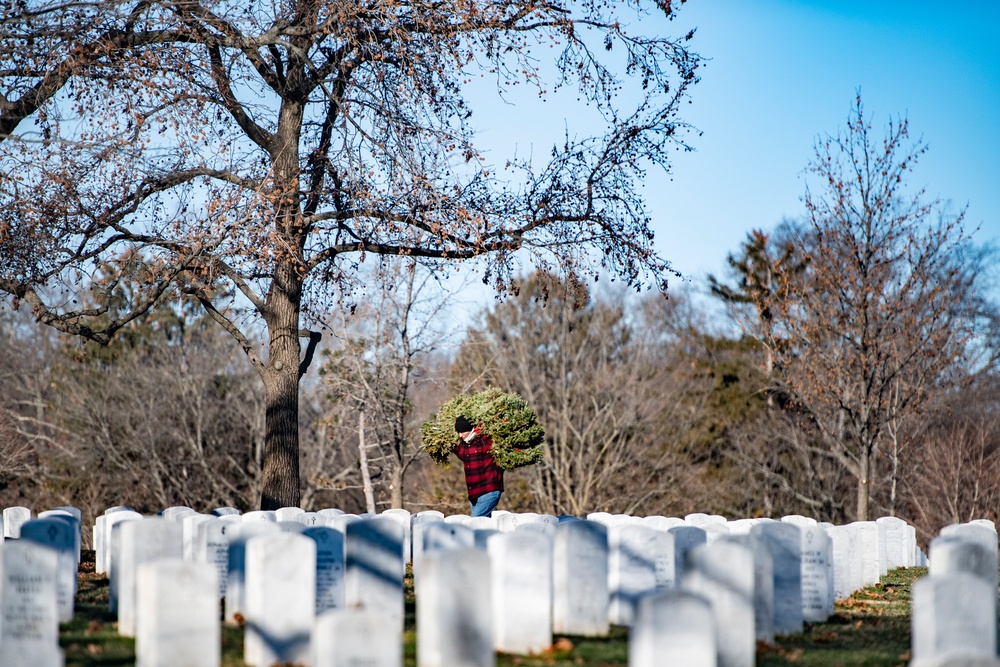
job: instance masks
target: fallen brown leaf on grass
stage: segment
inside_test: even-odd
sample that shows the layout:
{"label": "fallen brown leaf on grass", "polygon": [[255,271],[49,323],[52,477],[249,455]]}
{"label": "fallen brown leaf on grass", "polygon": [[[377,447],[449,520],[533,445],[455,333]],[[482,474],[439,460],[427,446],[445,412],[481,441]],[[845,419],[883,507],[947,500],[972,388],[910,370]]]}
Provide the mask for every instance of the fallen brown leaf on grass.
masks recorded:
{"label": "fallen brown leaf on grass", "polygon": [[835,632],[830,631],[815,635],[814,638],[815,641],[821,643],[829,643],[835,641],[840,636]]}
{"label": "fallen brown leaf on grass", "polygon": [[796,662],[800,659],[804,652],[804,649],[800,648],[784,649],[782,648],[778,650],[778,654],[780,655],[790,662]]}
{"label": "fallen brown leaf on grass", "polygon": [[851,598],[843,602],[842,606],[847,609],[864,608],[869,608],[870,606],[867,600],[859,599],[855,598]]}
{"label": "fallen brown leaf on grass", "polygon": [[564,637],[561,637],[551,646],[542,651],[542,655],[549,656],[555,653],[570,653],[574,648],[573,643],[568,639]]}
{"label": "fallen brown leaf on grass", "polygon": [[89,635],[94,634],[98,634],[104,630],[104,623],[97,620],[90,620],[86,632]]}

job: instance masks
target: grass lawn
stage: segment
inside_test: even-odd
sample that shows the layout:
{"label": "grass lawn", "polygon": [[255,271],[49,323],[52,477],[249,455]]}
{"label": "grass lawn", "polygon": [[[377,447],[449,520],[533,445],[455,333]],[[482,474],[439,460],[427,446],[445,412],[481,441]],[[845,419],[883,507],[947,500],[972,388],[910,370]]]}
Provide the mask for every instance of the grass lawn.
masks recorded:
{"label": "grass lawn", "polygon": [[[875,586],[863,589],[850,598],[838,602],[834,616],[824,623],[807,624],[805,633],[778,637],[775,646],[758,646],[757,665],[763,667],[790,665],[810,667],[861,666],[905,666],[909,659],[910,593],[913,582],[927,573],[926,567],[893,570]],[[94,551],[85,551],[81,565],[74,621],[61,626],[60,642],[66,653],[66,667],[105,667],[135,664],[134,640],[117,636],[115,618],[108,610],[108,577],[94,573]],[[607,638],[556,637],[553,648],[538,656],[499,655],[497,663],[502,666],[615,667],[627,665],[627,629],[615,627]],[[241,628],[222,626],[222,667],[245,667],[242,657],[243,633]],[[414,601],[411,581],[408,576],[406,591],[406,632],[404,638],[404,665],[415,667]]]}

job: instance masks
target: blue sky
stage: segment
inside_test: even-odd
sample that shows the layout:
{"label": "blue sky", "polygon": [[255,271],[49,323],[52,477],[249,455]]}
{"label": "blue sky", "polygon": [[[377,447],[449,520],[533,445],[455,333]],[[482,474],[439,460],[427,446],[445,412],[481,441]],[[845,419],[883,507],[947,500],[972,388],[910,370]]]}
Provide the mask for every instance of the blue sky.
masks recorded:
{"label": "blue sky", "polygon": [[[706,274],[724,272],[726,254],[736,250],[750,228],[771,228],[783,218],[803,214],[804,169],[812,157],[815,140],[844,126],[859,89],[867,116],[880,131],[892,117],[908,117],[913,138],[921,137],[930,147],[912,174],[911,188],[926,187],[929,196],[952,202],[956,211],[967,205],[969,226],[980,226],[979,241],[1000,241],[1000,0],[960,0],[946,4],[921,0],[687,0],[674,21],[642,20],[641,31],[679,36],[697,27],[691,47],[709,60],[682,116],[704,133],[690,138],[695,152],[675,154],[671,176],[651,170],[645,187],[660,253],[699,288]],[[475,117],[494,159],[529,150],[543,154],[569,130],[571,135],[593,134],[598,127],[587,128],[587,113],[569,96],[540,103],[529,95],[512,98],[513,106],[493,103]]]}
{"label": "blue sky", "polygon": [[910,186],[925,186],[929,195],[952,201],[956,210],[967,204],[969,225],[980,226],[979,241],[1000,241],[1000,2],[987,0],[944,3],[919,0],[689,0],[671,27],[676,30],[697,27],[694,49],[711,60],[702,71],[702,80],[693,90],[686,118],[705,133],[694,141],[697,151],[676,156],[673,177],[650,194],[659,251],[681,271],[695,279],[723,269],[726,254],[737,248],[745,233],[753,227],[770,228],[784,216],[802,215],[803,173],[818,135],[836,132],[846,121],[856,90],[860,90],[867,115],[879,129],[893,116],[908,117],[912,134],[923,138],[930,148],[915,169]]}

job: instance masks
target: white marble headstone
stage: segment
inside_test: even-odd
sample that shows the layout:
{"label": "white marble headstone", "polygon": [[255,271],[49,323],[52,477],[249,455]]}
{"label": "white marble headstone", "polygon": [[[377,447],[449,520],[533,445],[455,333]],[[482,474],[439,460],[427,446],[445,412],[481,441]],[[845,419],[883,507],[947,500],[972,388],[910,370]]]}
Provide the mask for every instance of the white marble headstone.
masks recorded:
{"label": "white marble headstone", "polygon": [[530,532],[544,535],[551,538],[554,537],[556,524],[537,522],[531,522],[518,525],[514,532]]}
{"label": "white marble headstone", "polygon": [[553,632],[586,636],[604,636],[609,630],[608,549],[607,527],[599,523],[588,520],[562,523],[557,526],[553,549]]}
{"label": "white marble headstone", "polygon": [[20,537],[20,526],[31,519],[33,514],[32,510],[26,507],[18,506],[14,506],[5,508],[2,513],[3,537],[8,538],[16,539]]}
{"label": "white marble headstone", "polygon": [[417,624],[417,663],[422,667],[493,667],[496,663],[492,635],[493,631],[490,556],[485,552],[472,548],[455,548],[425,553],[423,563],[424,573],[416,583],[417,617],[422,620]]}
{"label": "white marble headstone", "polygon": [[474,529],[474,547],[485,551],[487,548],[487,544],[490,537],[497,534],[506,534],[499,531],[500,530],[490,529]]}
{"label": "white marble headstone", "polygon": [[539,653],[552,644],[552,539],[542,533],[518,530],[513,533],[496,533],[487,542],[492,580],[492,619],[494,648],[498,651],[517,654]]}
{"label": "white marble headstone", "polygon": [[118,633],[124,636],[134,637],[136,630],[136,608],[137,602],[136,591],[138,568],[142,564],[164,559],[183,558],[183,528],[177,521],[163,518],[150,518],[139,521],[126,522],[120,525],[120,567],[118,571]]}
{"label": "white marble headstone", "polygon": [[82,525],[80,517],[79,519],[80,511],[78,508],[68,508],[48,510],[38,514],[38,519],[49,518],[64,521],[70,525],[74,538],[74,557],[77,564],[81,563],[82,535]]}
{"label": "white marble headstone", "polygon": [[279,532],[250,538],[246,544],[244,661],[254,667],[270,667],[276,663],[306,663],[311,655],[311,632],[315,621],[316,553],[314,540],[300,534]]}
{"label": "white marble headstone", "polygon": [[255,521],[245,522],[241,520],[226,523],[225,532],[228,542],[228,559],[224,608],[225,612],[224,617],[227,623],[237,623],[237,615],[245,616],[245,602],[246,546],[248,541],[254,537],[282,533],[276,522],[266,521]]}
{"label": "white marble headstone", "polygon": [[676,590],[660,592],[641,599],[637,611],[637,618],[629,637],[629,667],[659,667],[665,665],[675,665],[687,667],[717,667],[716,630],[711,605],[706,599],[689,592]]}
{"label": "white marble headstone", "polygon": [[774,644],[774,585],[773,560],[769,550],[758,536],[749,533],[732,535],[724,540],[741,546],[748,550],[752,553],[754,582],[753,587],[753,602],[755,635],[757,640],[770,644]]}
{"label": "white marble headstone", "polygon": [[815,524],[800,524],[801,544],[801,563],[802,613],[804,622],[824,622],[834,613],[834,582],[832,540],[825,529]]}
{"label": "white marble headstone", "polygon": [[738,519],[736,520],[729,521],[725,524],[729,529],[731,535],[749,535],[753,527],[759,523],[756,519]]}
{"label": "white marble headstone", "polygon": [[53,549],[25,540],[6,543],[0,550],[2,561],[0,569],[0,654],[3,664],[49,667],[61,666],[63,661],[59,645],[59,613],[57,603],[57,579],[58,555]]}
{"label": "white marble headstone", "polygon": [[412,553],[411,540],[411,533],[412,515],[408,510],[397,508],[385,510],[379,514],[379,518],[385,518],[395,520],[402,526],[404,533],[404,558],[406,563],[411,562]]}
{"label": "white marble headstone", "polygon": [[221,660],[220,600],[216,592],[218,588],[218,573],[214,565],[177,559],[167,559],[144,563],[138,567],[136,591],[136,667],[219,667]]}
{"label": "white marble headstone", "polygon": [[983,543],[957,536],[938,536],[929,543],[929,576],[936,576],[957,573],[965,573],[978,576],[992,586],[996,586],[997,581],[996,558]]}
{"label": "white marble headstone", "polygon": [[193,513],[186,513],[178,518],[182,527],[182,531],[183,557],[187,560],[195,561],[195,551],[199,525],[208,521],[218,519],[212,515]]}
{"label": "white marble headstone", "polygon": [[186,506],[174,506],[164,509],[159,513],[162,518],[173,520],[179,520],[189,514],[197,514],[197,511],[190,507]]}
{"label": "white marble headstone", "polygon": [[322,613],[317,619],[313,632],[313,648],[312,667],[403,667],[403,639],[394,618],[374,612],[351,610],[339,610]]}
{"label": "white marble headstone", "polygon": [[288,521],[297,520],[297,517],[305,513],[305,510],[298,507],[282,507],[275,511],[275,514],[277,521]]}
{"label": "white marble headstone", "polygon": [[325,527],[327,524],[327,519],[315,512],[305,512],[295,517],[295,520],[308,527]]}
{"label": "white marble headstone", "polygon": [[213,509],[211,513],[215,516],[220,517],[228,515],[232,515],[237,516],[241,515],[241,511],[235,507],[220,507]]}
{"label": "white marble headstone", "polygon": [[657,515],[642,518],[642,523],[658,530],[667,531],[673,527],[686,525],[683,519],[676,517],[666,517]]}
{"label": "white marble headstone", "polygon": [[359,515],[351,514],[340,514],[335,516],[328,516],[326,525],[341,532],[346,534],[347,526],[354,523],[364,521]]}
{"label": "white marble headstone", "polygon": [[83,517],[83,513],[81,509],[77,507],[73,506],[58,506],[51,509],[54,511],[60,511],[67,512],[73,516],[78,523],[82,525]]}
{"label": "white marble headstone", "polygon": [[75,554],[75,539],[72,526],[63,521],[48,518],[28,520],[20,528],[21,539],[48,547],[57,553],[57,597],[60,622],[67,622],[73,619],[74,599],[77,589],[77,564]]}
{"label": "white marble headstone", "polygon": [[[940,532],[941,537],[949,537],[973,541],[983,546],[990,561],[988,566],[992,572],[997,573],[998,569],[998,546],[997,533],[986,524],[980,523],[953,524],[942,528]],[[994,578],[994,588],[997,584],[998,579]]]}
{"label": "white marble headstone", "polygon": [[307,527],[302,534],[314,541],[316,546],[316,613],[320,614],[332,610],[342,610],[345,606],[344,576],[345,560],[344,535],[338,531],[325,526]]}
{"label": "white marble headstone", "polygon": [[110,515],[117,512],[126,511],[130,511],[135,512],[134,508],[127,506],[113,506],[108,508],[104,510],[104,515]]}
{"label": "white marble headstone", "polygon": [[835,600],[848,598],[853,592],[851,578],[852,558],[850,528],[846,526],[834,526],[826,530],[831,540],[831,559],[833,567],[833,591]]}
{"label": "white marble headstone", "polygon": [[493,517],[481,516],[470,517],[465,525],[474,530],[497,530],[497,522]]}
{"label": "white marble headstone", "polygon": [[100,573],[103,571],[103,567],[106,537],[106,529],[105,525],[107,516],[102,514],[95,518],[95,522],[92,528],[92,543],[95,553],[95,572]]}
{"label": "white marble headstone", "polygon": [[717,634],[718,666],[723,667],[753,667],[755,663],[756,638],[755,633],[754,588],[754,555],[751,550],[734,542],[721,540],[697,547],[689,552],[683,588],[710,601]]}
{"label": "white marble headstone", "polygon": [[718,523],[706,523],[699,526],[706,533],[706,543],[711,543],[722,538],[726,537],[731,534],[728,524]]}
{"label": "white marble headstone", "polygon": [[919,667],[938,664],[934,662],[944,657],[983,658],[996,658],[997,645],[996,588],[973,574],[956,573],[925,577],[915,582],[912,588],[912,656],[911,667]]}
{"label": "white marble headstone", "polygon": [[707,534],[702,528],[691,525],[684,525],[669,529],[669,532],[674,536],[675,556],[675,575],[674,580],[677,584],[681,584],[683,580],[684,570],[686,559],[686,554],[692,549],[696,547],[707,543]]}
{"label": "white marble headstone", "polygon": [[416,578],[419,567],[419,562],[422,556],[424,547],[424,533],[430,525],[443,524],[447,525],[442,519],[435,516],[426,516],[414,515],[411,525],[411,560],[414,577]]}
{"label": "white marble headstone", "polygon": [[605,512],[594,512],[587,514],[585,518],[589,521],[600,523],[606,525],[611,522],[612,518],[612,514]]}
{"label": "white marble headstone", "polygon": [[897,517],[882,517],[875,521],[878,525],[882,526],[886,540],[886,549],[887,569],[892,569],[908,566],[907,550],[912,554],[912,547],[909,543],[908,523]]}
{"label": "white marble headstone", "polygon": [[878,524],[873,521],[860,521],[849,524],[858,531],[858,546],[861,552],[862,568],[862,587],[874,585],[879,582],[881,575],[880,553],[882,545],[882,534]]}
{"label": "white marble headstone", "polygon": [[419,524],[415,534],[421,541],[420,548],[414,552],[413,569],[413,574],[415,582],[420,577],[422,565],[422,558],[429,552],[446,549],[475,547],[474,530],[462,524],[443,522],[428,522]]}
{"label": "white marble headstone", "polygon": [[105,515],[103,540],[104,548],[103,559],[98,570],[99,573],[104,573],[111,574],[114,545],[115,526],[124,521],[142,520],[143,516],[137,512],[127,509],[124,509],[112,512],[107,509]]}
{"label": "white marble headstone", "polygon": [[396,521],[386,518],[375,518],[348,524],[345,537],[345,603],[348,607],[365,609],[395,618],[397,629],[402,630],[404,618],[404,602],[403,585],[405,569],[403,554],[403,527]]}
{"label": "white marble headstone", "polygon": [[684,520],[687,525],[696,526],[700,526],[704,524],[709,523],[712,521],[709,514],[698,512],[685,515]]}
{"label": "white marble headstone", "polygon": [[802,527],[813,526],[817,525],[817,521],[813,518],[800,515],[788,515],[781,517],[780,522],[789,523]]}
{"label": "white marble headstone", "polygon": [[752,529],[751,535],[758,537],[763,545],[771,554],[773,565],[774,587],[774,632],[778,634],[800,633],[803,627],[801,565],[801,539],[799,527],[791,524],[778,522],[767,522],[759,524]]}
{"label": "white marble headstone", "polygon": [[642,596],[657,589],[657,564],[670,562],[676,555],[664,553],[674,547],[674,533],[665,533],[640,524],[611,526],[608,531],[609,553],[609,622],[616,625],[631,626],[634,619],[636,605]]}
{"label": "white marble headstone", "polygon": [[503,532],[513,532],[520,521],[519,515],[514,513],[506,513],[499,516],[493,516],[496,530]]}
{"label": "white marble headstone", "polygon": [[206,563],[211,565],[216,569],[218,587],[217,594],[219,600],[226,598],[226,593],[229,563],[229,543],[227,532],[232,523],[216,518],[209,521],[200,523],[197,527],[195,546],[193,550],[193,562]]}

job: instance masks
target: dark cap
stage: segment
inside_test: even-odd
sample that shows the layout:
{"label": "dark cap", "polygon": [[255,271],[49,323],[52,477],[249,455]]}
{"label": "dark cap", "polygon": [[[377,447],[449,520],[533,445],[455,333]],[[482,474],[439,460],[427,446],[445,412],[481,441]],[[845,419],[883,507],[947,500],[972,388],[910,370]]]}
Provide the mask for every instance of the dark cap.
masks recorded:
{"label": "dark cap", "polygon": [[472,423],[463,415],[459,415],[455,422],[455,426],[456,432],[461,433],[472,431],[474,427]]}

